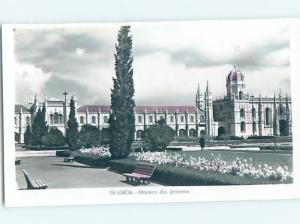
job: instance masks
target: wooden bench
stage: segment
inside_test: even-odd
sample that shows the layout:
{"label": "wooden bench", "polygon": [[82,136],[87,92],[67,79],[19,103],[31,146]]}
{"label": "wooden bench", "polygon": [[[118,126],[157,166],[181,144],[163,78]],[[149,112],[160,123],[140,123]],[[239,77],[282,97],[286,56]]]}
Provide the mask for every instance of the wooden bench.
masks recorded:
{"label": "wooden bench", "polygon": [[155,166],[151,164],[141,163],[139,163],[135,168],[133,172],[131,173],[126,173],[122,174],[126,177],[126,181],[131,183],[140,184],[148,184],[150,183],[150,179],[153,174],[154,170],[155,170]]}
{"label": "wooden bench", "polygon": [[23,174],[24,174],[27,185],[27,189],[44,189],[48,188],[48,185],[46,183],[39,179],[34,181],[32,181],[25,170],[23,168]]}
{"label": "wooden bench", "polygon": [[68,156],[70,157],[65,157],[64,160],[64,162],[74,162],[75,158],[75,156],[73,155]]}

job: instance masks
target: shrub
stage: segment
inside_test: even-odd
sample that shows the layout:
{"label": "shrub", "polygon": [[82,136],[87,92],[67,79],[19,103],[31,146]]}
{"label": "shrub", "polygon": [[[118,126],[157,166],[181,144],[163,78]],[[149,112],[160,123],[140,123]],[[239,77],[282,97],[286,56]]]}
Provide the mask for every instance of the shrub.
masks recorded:
{"label": "shrub", "polygon": [[160,119],[155,125],[151,126],[147,129],[146,128],[145,134],[144,143],[150,145],[152,150],[159,151],[165,150],[166,148],[174,138],[175,134],[175,132],[172,128],[167,125],[164,119]]}
{"label": "shrub", "polygon": [[69,150],[63,150],[59,151],[56,151],[56,156],[59,157],[69,157],[71,155],[71,151]]}
{"label": "shrub", "polygon": [[256,136],[249,136],[248,139],[274,139],[274,136],[258,136],[254,135]]}
{"label": "shrub", "polygon": [[42,138],[43,145],[46,146],[61,146],[65,144],[65,138],[62,132],[55,127],[52,127],[49,132]]}
{"label": "shrub", "polygon": [[101,144],[100,139],[100,131],[97,127],[87,124],[88,125],[83,125],[78,135],[78,144],[80,147],[89,148],[93,147],[98,146]]}
{"label": "shrub", "polygon": [[199,143],[201,147],[202,150],[205,146],[205,137],[202,136],[199,141]]}

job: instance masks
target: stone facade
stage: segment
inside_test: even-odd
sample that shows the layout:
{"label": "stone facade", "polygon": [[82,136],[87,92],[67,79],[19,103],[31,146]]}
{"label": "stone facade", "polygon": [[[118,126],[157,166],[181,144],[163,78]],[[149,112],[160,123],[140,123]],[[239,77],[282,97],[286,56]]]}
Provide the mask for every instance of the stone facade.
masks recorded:
{"label": "stone facade", "polygon": [[[259,136],[282,135],[288,136],[292,134],[292,115],[291,98],[287,96],[283,97],[280,92],[279,97],[273,97],[249,96],[246,89],[245,77],[235,65],[226,78],[227,95],[221,99],[213,100],[208,81],[204,92],[201,92],[199,84],[196,94],[195,106],[135,106],[135,126],[136,130],[135,139],[139,140],[142,138],[144,130],[151,125],[154,125],[160,118],[164,118],[169,126],[175,130],[176,136],[183,137],[187,136],[196,137],[203,135],[207,137],[226,136],[236,136],[240,137]],[[65,134],[70,107],[66,92],[64,93],[65,99],[63,100],[50,98],[39,101],[36,96],[34,100],[30,105],[30,110],[22,105],[15,105],[15,134],[17,142],[24,142],[24,135],[27,125],[30,125],[38,109],[45,106],[46,110],[46,120],[49,127],[56,127]],[[80,129],[82,125],[87,124],[97,126],[100,130],[107,129],[109,125],[108,122],[111,110],[109,105],[87,105],[77,106],[77,99],[73,96],[75,103],[77,121]]]}

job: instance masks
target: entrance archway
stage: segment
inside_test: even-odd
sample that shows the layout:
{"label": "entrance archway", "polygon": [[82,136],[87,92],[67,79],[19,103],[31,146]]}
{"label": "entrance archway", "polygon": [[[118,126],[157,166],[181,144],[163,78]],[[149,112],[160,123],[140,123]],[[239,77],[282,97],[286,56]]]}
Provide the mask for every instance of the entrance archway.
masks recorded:
{"label": "entrance archway", "polygon": [[186,131],[184,129],[180,129],[179,132],[179,137],[184,137],[186,135]]}
{"label": "entrance archway", "polygon": [[200,133],[200,137],[205,136],[205,130],[201,130]]}
{"label": "entrance archway", "polygon": [[218,136],[220,137],[225,135],[226,133],[225,128],[223,127],[219,127],[218,130]]}
{"label": "entrance archway", "polygon": [[280,136],[287,136],[289,135],[289,131],[288,122],[285,120],[280,120],[279,123]]}
{"label": "entrance archway", "polygon": [[136,134],[137,140],[139,140],[143,138],[143,131],[142,130],[138,130]]}
{"label": "entrance archway", "polygon": [[197,133],[195,129],[190,129],[189,132],[189,136],[192,137],[197,137]]}

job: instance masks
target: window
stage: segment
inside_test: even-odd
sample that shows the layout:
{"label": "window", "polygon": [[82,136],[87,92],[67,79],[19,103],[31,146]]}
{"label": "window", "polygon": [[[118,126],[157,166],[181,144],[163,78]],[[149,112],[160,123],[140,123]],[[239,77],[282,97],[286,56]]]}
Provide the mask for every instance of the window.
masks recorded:
{"label": "window", "polygon": [[194,122],[194,116],[191,116],[190,119],[191,122]]}
{"label": "window", "polygon": [[80,118],[80,123],[83,124],[84,123],[84,119],[82,115]]}
{"label": "window", "polygon": [[30,117],[28,115],[26,118],[26,125],[29,125],[30,123]]}
{"label": "window", "polygon": [[245,132],[246,131],[246,127],[245,122],[241,122],[241,132]]}
{"label": "window", "polygon": [[138,116],[138,122],[141,123],[142,123],[142,116]]}
{"label": "window", "polygon": [[106,116],[104,116],[104,123],[108,123],[108,117]]}
{"label": "window", "polygon": [[173,114],[170,118],[170,122],[173,123],[174,122],[174,118]]}
{"label": "window", "polygon": [[58,113],[54,113],[54,124],[58,124],[60,122],[59,118],[59,114]]}
{"label": "window", "polygon": [[151,116],[149,116],[149,122],[152,123],[153,121],[153,117]]}
{"label": "window", "polygon": [[243,100],[244,99],[244,95],[242,91],[240,91],[239,94],[239,100]]}
{"label": "window", "polygon": [[160,120],[164,119],[164,117],[162,116],[160,116]]}
{"label": "window", "polygon": [[252,108],[252,117],[255,118],[256,116],[256,109],[254,108]]}
{"label": "window", "polygon": [[181,122],[184,122],[184,116],[181,116],[180,119]]}
{"label": "window", "polygon": [[50,123],[53,124],[54,122],[54,118],[53,114],[50,114]]}
{"label": "window", "polygon": [[245,118],[245,111],[242,107],[242,109],[240,109],[240,116],[241,118]]}
{"label": "window", "polygon": [[92,123],[95,124],[96,122],[96,117],[94,116],[92,116]]}
{"label": "window", "polygon": [[270,108],[266,108],[265,113],[265,119],[266,125],[270,125],[271,123],[271,109]]}
{"label": "window", "polygon": [[15,124],[16,126],[17,124],[17,118],[16,117],[14,118]]}

